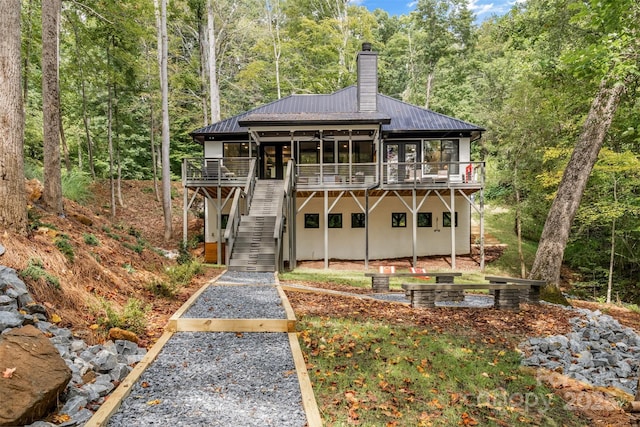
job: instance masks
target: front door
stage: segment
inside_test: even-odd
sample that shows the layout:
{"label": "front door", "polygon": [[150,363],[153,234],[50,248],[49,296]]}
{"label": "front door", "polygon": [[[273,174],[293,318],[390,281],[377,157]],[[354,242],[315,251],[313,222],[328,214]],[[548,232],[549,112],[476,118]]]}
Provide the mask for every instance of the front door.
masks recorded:
{"label": "front door", "polygon": [[419,154],[419,146],[416,142],[396,143],[386,143],[387,182],[400,182],[404,180],[413,178],[414,170],[416,167],[416,162],[420,163]]}
{"label": "front door", "polygon": [[283,180],[285,169],[287,164],[291,158],[291,148],[290,144],[276,143],[260,143],[260,168],[259,173],[260,179],[272,179]]}

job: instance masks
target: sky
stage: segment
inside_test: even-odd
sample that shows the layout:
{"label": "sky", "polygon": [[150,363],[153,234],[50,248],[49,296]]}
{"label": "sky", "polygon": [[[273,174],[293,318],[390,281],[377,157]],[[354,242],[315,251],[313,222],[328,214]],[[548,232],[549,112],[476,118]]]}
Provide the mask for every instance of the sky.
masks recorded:
{"label": "sky", "polygon": [[[480,22],[492,16],[505,14],[518,0],[470,0],[470,8]],[[415,4],[418,2],[414,0],[352,0],[352,3],[363,5],[372,11],[377,8],[383,9],[392,15],[399,15],[406,14],[415,9]]]}

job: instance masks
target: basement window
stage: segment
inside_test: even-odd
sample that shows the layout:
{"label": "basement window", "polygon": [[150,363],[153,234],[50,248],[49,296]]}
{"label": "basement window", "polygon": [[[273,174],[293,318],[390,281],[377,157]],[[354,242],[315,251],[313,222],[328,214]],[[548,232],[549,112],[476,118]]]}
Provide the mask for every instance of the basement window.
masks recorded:
{"label": "basement window", "polygon": [[401,212],[403,213],[392,213],[392,227],[395,228],[401,228],[406,227],[407,222],[406,219],[406,212]]}
{"label": "basement window", "polygon": [[365,214],[363,213],[352,213],[351,216],[351,228],[365,228]]}
{"label": "basement window", "polygon": [[307,228],[319,228],[319,214],[315,213],[316,214],[305,214],[304,217],[304,227]]}
{"label": "basement window", "polygon": [[[451,227],[451,213],[449,212],[444,212],[443,215],[443,227]],[[458,225],[458,214],[459,213],[455,212],[455,227],[459,226]]]}
{"label": "basement window", "polygon": [[342,215],[341,213],[337,214],[330,214],[332,213],[328,214],[328,228],[342,228]]}
{"label": "basement window", "polygon": [[417,215],[417,226],[420,227],[432,227],[432,213],[430,212],[419,212]]}

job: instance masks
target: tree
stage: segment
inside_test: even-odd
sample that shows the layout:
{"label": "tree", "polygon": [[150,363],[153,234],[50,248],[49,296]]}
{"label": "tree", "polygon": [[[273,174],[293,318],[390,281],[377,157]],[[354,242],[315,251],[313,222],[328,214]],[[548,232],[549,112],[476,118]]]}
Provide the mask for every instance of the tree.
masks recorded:
{"label": "tree", "polygon": [[61,0],[47,0],[42,3],[42,84],[43,106],[43,135],[44,157],[44,187],[43,198],[45,205],[59,215],[63,215],[63,206],[61,172],[60,145],[60,105],[58,71],[58,58],[59,22],[61,10]]}
{"label": "tree", "polygon": [[24,121],[21,81],[21,27],[20,22],[21,0],[0,0],[0,26],[3,30],[3,36],[0,40],[0,93],[0,121],[3,125],[0,137],[0,201],[0,228],[8,229],[18,233],[26,234],[27,222],[26,198],[24,182],[23,149]]}
{"label": "tree", "polygon": [[[167,64],[168,58],[167,12],[167,0],[160,0],[158,35],[159,59],[159,65],[162,100],[162,130],[161,134],[162,138],[161,146],[162,178],[163,211],[164,217],[164,236],[165,240],[171,240],[173,232],[172,227],[171,195],[170,151],[170,140],[168,86],[168,68]],[[156,5],[157,10],[157,0]]]}
{"label": "tree", "polygon": [[531,278],[546,280],[554,292],[559,294],[560,272],[564,253],[573,221],[580,204],[587,182],[626,88],[634,74],[638,72],[639,42],[636,35],[637,20],[640,14],[640,7],[635,0],[627,0],[616,2],[599,2],[594,0],[580,4],[582,9],[576,16],[574,22],[583,25],[594,34],[584,48],[570,53],[567,59],[573,62],[579,76],[585,78],[601,76],[599,88],[593,100],[570,159],[566,167],[545,223],[536,255],[530,274]]}

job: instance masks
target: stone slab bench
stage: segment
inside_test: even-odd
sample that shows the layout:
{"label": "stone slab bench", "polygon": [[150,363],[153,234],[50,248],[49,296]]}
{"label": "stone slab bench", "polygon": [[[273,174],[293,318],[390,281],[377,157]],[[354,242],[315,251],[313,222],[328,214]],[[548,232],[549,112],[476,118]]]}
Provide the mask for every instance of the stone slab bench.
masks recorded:
{"label": "stone slab bench", "polygon": [[536,304],[540,302],[540,291],[542,287],[546,286],[546,281],[542,280],[536,280],[517,278],[493,276],[485,276],[485,279],[494,284],[505,284],[505,283],[529,285],[529,287],[524,289],[521,295],[521,301]]}
{"label": "stone slab bench", "polygon": [[500,309],[518,311],[519,307],[521,293],[530,287],[530,284],[502,283],[462,284],[450,283],[435,283],[413,284],[406,283],[401,286],[409,295],[412,308],[434,308],[438,292],[448,291],[463,292],[469,290],[485,289],[494,291],[494,307]]}
{"label": "stone slab bench", "polygon": [[371,277],[372,281],[372,289],[374,293],[390,292],[389,281],[390,277],[434,277],[437,284],[438,283],[453,283],[454,277],[463,275],[462,273],[456,272],[419,272],[419,273],[403,272],[383,273],[374,272],[370,273],[365,273],[365,277]]}

